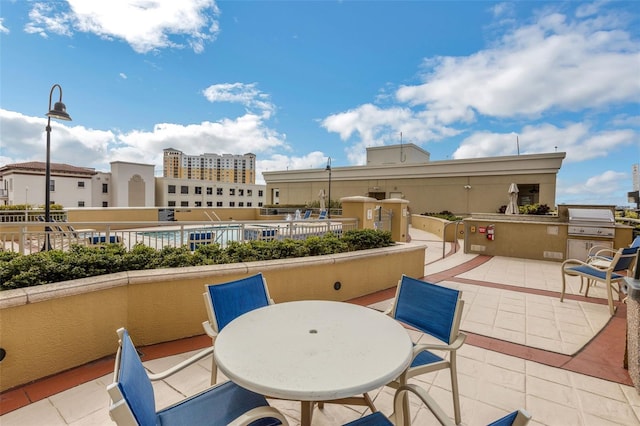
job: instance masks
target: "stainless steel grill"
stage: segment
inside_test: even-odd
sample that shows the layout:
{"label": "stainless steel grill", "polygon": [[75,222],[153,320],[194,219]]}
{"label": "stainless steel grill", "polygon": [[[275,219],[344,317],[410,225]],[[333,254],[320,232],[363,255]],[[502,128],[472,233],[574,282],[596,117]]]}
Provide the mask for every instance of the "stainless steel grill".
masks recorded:
{"label": "stainless steel grill", "polygon": [[607,238],[613,239],[615,235],[615,219],[612,211],[608,209],[571,208],[570,208],[568,209],[569,219],[568,234],[571,236],[583,236]]}

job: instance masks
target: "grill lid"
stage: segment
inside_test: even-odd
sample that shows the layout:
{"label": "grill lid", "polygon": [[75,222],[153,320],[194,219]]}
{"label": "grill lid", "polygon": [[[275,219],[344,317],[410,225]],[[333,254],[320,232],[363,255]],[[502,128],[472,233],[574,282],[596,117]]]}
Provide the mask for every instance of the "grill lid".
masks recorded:
{"label": "grill lid", "polygon": [[568,210],[569,218],[569,222],[573,224],[579,224],[589,226],[614,226],[615,224],[614,216],[612,211],[608,209],[571,208],[570,208]]}

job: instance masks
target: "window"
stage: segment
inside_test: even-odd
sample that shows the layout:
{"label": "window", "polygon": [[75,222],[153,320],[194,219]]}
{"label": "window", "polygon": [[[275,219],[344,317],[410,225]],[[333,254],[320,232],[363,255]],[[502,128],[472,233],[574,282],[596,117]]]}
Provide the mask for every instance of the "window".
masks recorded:
{"label": "window", "polygon": [[188,194],[189,192],[189,187],[185,185],[182,185],[181,188],[181,194]]}
{"label": "window", "polygon": [[102,203],[102,207],[108,207],[108,203],[107,201],[103,201]]}
{"label": "window", "polygon": [[108,193],[108,185],[107,183],[103,183],[102,186],[102,193]]}
{"label": "window", "polygon": [[213,193],[213,188],[211,187],[207,187],[206,190],[206,194],[208,195],[212,195]]}
{"label": "window", "polygon": [[201,195],[202,193],[202,187],[198,186],[196,187],[195,188],[195,194],[197,195]]}
{"label": "window", "polygon": [[244,207],[244,202],[239,202],[238,205],[240,207]]}
{"label": "window", "polygon": [[188,201],[181,201],[181,207],[188,207],[189,205]]}
{"label": "window", "polygon": [[239,196],[244,196],[244,191],[243,189],[239,189]]}
{"label": "window", "polygon": [[213,205],[212,201],[207,201],[207,207],[212,207]]}
{"label": "window", "polygon": [[79,189],[80,188],[84,188],[85,186],[85,182],[83,181],[78,181],[77,185]]}
{"label": "window", "polygon": [[216,194],[220,196],[224,195],[223,194],[223,188],[217,188]]}
{"label": "window", "polygon": [[230,203],[229,201],[229,207],[235,207],[235,202],[231,201]]}
{"label": "window", "polygon": [[262,201],[261,203],[260,201],[258,204],[258,207],[262,207],[263,205]]}
{"label": "window", "polygon": [[168,206],[171,207],[175,207],[176,204],[175,201],[168,201]]}
{"label": "window", "polygon": [[252,202],[247,202],[247,207],[252,207]]}
{"label": "window", "polygon": [[195,201],[195,207],[202,207],[202,202],[200,201]]}
{"label": "window", "polygon": [[216,204],[217,207],[223,207],[223,203],[221,201],[217,201]]}
{"label": "window", "polygon": [[250,196],[248,197],[252,196],[252,191],[253,190],[249,189],[247,191],[247,196]]}
{"label": "window", "polygon": [[263,197],[263,190],[259,190],[258,192],[258,196],[261,197]]}
{"label": "window", "polygon": [[51,179],[53,180],[50,180],[50,191],[55,191],[55,180]]}
{"label": "window", "polygon": [[171,194],[175,194],[176,192],[176,186],[174,185],[168,185],[168,193]]}
{"label": "window", "polygon": [[78,202],[77,206],[80,207],[85,207],[85,202],[83,201],[78,201]]}
{"label": "window", "polygon": [[235,194],[235,190],[234,188],[230,188],[229,190],[229,194],[230,196],[234,196]]}

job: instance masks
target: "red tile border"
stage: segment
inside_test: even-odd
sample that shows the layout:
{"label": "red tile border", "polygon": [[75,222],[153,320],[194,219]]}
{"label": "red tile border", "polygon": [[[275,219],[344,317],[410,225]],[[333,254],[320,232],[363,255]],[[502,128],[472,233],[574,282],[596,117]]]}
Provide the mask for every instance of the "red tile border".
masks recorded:
{"label": "red tile border", "polygon": [[[49,397],[65,390],[96,379],[113,372],[115,354],[89,363],[0,393],[0,416],[33,403]],[[161,358],[204,348],[211,345],[211,340],[206,334],[173,341],[136,348],[142,354],[141,358],[145,361]]]}
{"label": "red tile border", "polygon": [[19,388],[7,391],[0,393],[0,415],[3,415],[12,411],[23,407],[31,403],[25,392],[23,388]]}

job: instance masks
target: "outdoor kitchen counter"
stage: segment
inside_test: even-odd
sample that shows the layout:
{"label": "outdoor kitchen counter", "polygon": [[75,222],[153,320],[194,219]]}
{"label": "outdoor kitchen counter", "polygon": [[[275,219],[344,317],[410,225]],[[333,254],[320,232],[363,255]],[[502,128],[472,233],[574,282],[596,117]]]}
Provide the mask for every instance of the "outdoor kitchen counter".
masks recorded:
{"label": "outdoor kitchen counter", "polygon": [[[585,259],[589,248],[594,245],[603,245],[617,248],[627,246],[632,240],[633,227],[615,223],[607,229],[614,231],[612,237],[601,237],[597,235],[577,235],[569,232],[569,228],[576,225],[569,222],[568,216],[552,215],[508,215],[496,213],[472,213],[471,217],[464,219],[464,253],[479,254],[494,256],[504,256],[530,259],[562,262],[567,259],[569,254],[574,258]],[[493,230],[493,234],[488,233],[489,228]],[[489,239],[487,235],[493,235],[493,239]]]}

